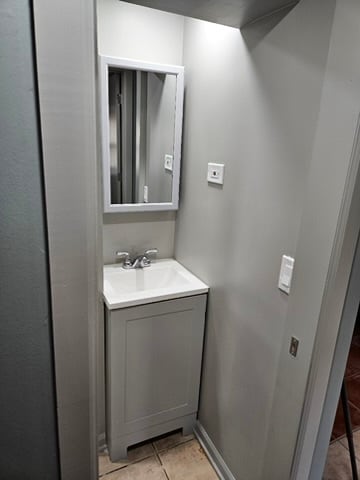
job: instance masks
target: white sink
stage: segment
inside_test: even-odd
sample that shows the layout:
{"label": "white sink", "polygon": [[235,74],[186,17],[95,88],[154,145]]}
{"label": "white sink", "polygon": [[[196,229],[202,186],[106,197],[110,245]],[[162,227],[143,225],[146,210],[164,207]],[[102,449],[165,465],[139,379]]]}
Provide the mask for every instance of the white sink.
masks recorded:
{"label": "white sink", "polygon": [[205,284],[175,260],[171,259],[162,259],[152,263],[150,267],[129,270],[123,269],[120,264],[104,265],[104,286],[103,293],[106,305],[110,309],[115,309],[189,296],[206,293],[209,287]]}

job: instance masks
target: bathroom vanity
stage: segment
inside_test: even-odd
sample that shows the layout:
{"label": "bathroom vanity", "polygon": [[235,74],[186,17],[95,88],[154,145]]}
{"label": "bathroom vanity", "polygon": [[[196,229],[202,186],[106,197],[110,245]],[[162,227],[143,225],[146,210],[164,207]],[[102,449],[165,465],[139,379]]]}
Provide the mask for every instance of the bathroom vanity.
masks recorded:
{"label": "bathroom vanity", "polygon": [[127,447],[131,445],[182,427],[184,435],[191,432],[196,419],[198,403],[206,304],[208,287],[175,260],[167,259],[158,261],[145,269],[124,270],[119,264],[104,266],[104,297],[106,308],[106,364],[107,442],[111,460],[115,461],[126,456]]}
{"label": "bathroom vanity", "polygon": [[[117,256],[124,259],[122,264],[104,266],[104,297],[106,308],[106,438],[112,462],[126,456],[128,446],[179,428],[185,433],[191,432],[197,415],[204,331],[205,313],[208,287],[172,258],[151,263],[145,254],[156,253],[156,249],[145,252],[131,263],[129,252],[117,252]],[[104,213],[174,210],[178,209],[184,81],[184,67],[180,66],[149,63],[131,59],[100,56],[100,77]]]}

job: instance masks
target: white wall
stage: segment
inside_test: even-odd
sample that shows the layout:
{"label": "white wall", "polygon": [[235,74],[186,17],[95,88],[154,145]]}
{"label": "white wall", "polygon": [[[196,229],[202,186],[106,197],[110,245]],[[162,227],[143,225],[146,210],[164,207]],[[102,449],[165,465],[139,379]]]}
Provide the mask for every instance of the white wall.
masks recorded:
{"label": "white wall", "polygon": [[184,17],[115,0],[97,0],[98,32],[98,50],[100,55],[105,55],[135,59],[147,62],[181,65],[183,64],[183,31]]}
{"label": "white wall", "polygon": [[[184,17],[130,4],[116,0],[97,0],[98,29],[98,54],[123,57],[156,63],[183,65],[183,35]],[[146,214],[118,215],[110,214],[104,215],[103,235],[104,263],[114,263],[116,250],[140,250],[150,247],[159,247],[159,257],[173,256],[174,246],[175,213],[160,212]]]}
{"label": "white wall", "polygon": [[[286,327],[289,302],[295,293],[295,287],[289,297],[279,291],[277,285],[281,256],[285,254],[296,256],[323,88],[335,2],[324,0],[304,0],[287,15],[283,12],[263,20],[242,31],[190,19],[185,21],[184,42],[184,62],[186,73],[186,87],[181,200],[176,227],[176,257],[210,285],[204,365],[199,419],[211,439],[238,480],[276,480],[288,478],[298,421],[289,428],[280,420],[281,409],[274,415],[273,405],[287,405],[287,389],[277,383],[280,358],[283,370],[297,364],[306,373],[301,354],[305,339],[301,338],[299,358],[295,361],[288,353],[290,334]],[[225,163],[225,183],[223,187],[208,185],[206,181],[206,165],[212,161]],[[300,395],[292,406],[297,413],[303,399]],[[296,375],[286,380],[291,384],[297,381]],[[282,429],[276,428],[276,422],[281,423]]]}

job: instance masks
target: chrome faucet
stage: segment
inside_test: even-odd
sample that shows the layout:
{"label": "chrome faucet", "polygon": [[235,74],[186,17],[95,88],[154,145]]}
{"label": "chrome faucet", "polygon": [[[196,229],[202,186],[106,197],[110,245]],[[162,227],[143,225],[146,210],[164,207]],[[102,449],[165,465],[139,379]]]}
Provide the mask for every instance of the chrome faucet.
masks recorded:
{"label": "chrome faucet", "polygon": [[122,267],[125,269],[132,269],[149,267],[151,264],[151,257],[157,255],[158,251],[157,247],[152,249],[147,250],[142,254],[138,255],[131,259],[129,252],[120,251],[116,251],[116,256],[121,258],[123,261]]}

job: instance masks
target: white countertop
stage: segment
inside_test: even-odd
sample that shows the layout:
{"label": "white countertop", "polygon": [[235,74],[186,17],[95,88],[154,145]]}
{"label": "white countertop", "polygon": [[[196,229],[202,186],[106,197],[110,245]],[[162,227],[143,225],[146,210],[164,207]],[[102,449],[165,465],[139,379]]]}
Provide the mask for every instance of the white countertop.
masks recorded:
{"label": "white countertop", "polygon": [[174,259],[161,259],[153,262],[149,268],[124,270],[121,264],[104,265],[104,279],[103,294],[106,305],[110,310],[156,302],[207,293],[209,289],[209,287]]}

